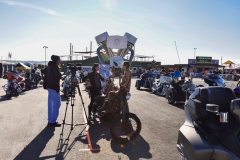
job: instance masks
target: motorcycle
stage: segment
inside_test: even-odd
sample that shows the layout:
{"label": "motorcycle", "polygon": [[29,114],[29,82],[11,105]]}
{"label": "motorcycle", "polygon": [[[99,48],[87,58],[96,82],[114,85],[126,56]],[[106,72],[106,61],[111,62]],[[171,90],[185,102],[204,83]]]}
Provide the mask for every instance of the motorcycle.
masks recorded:
{"label": "motorcycle", "polygon": [[156,82],[154,82],[152,87],[151,90],[152,88],[152,93],[161,94],[159,95],[164,96],[166,95],[166,91],[170,86],[170,82],[172,82],[172,80],[173,80],[171,75],[167,74],[164,74],[160,76],[160,80]]}
{"label": "motorcycle", "polygon": [[136,80],[135,86],[137,90],[140,90],[141,87],[148,88],[150,88],[151,89],[153,85],[154,81],[155,83],[155,79],[157,76],[157,74],[153,73],[145,73],[141,75],[139,80]]}
{"label": "motorcycle", "polygon": [[[110,128],[110,133],[112,137],[116,142],[121,143],[126,143],[135,139],[139,134],[141,130],[141,122],[139,118],[134,114],[129,112],[129,108],[128,105],[127,100],[129,100],[131,96],[130,93],[127,93],[125,85],[121,85],[119,90],[118,91],[116,87],[113,87],[113,90],[108,92],[108,88],[105,89],[106,92],[106,96],[100,96],[96,97],[94,104],[97,113],[99,118],[102,120],[106,120],[111,121]],[[107,87],[110,87],[110,84],[108,84]]]}
{"label": "motorcycle", "polygon": [[31,76],[31,81],[32,87],[36,87],[39,85],[37,84],[41,84],[40,83],[42,79],[42,78],[39,72],[35,73],[32,73]]}
{"label": "motorcycle", "polygon": [[26,72],[25,75],[25,80],[22,81],[26,84],[25,85],[26,90],[30,90],[32,87],[32,82],[30,76],[30,72]]}
{"label": "motorcycle", "polygon": [[213,74],[206,75],[206,76],[207,77],[203,78],[205,83],[206,83],[210,86],[221,86],[225,87],[226,85],[224,79],[218,74],[213,73]]}
{"label": "motorcycle", "polygon": [[203,87],[201,88],[196,88],[184,105],[185,111],[185,122],[180,128],[178,133],[178,137],[176,146],[180,155],[181,159],[194,160],[212,159],[223,160],[235,160],[240,159],[240,99],[237,99],[234,93],[230,88],[222,87]]}
{"label": "motorcycle", "polygon": [[179,101],[184,102],[195,90],[195,88],[199,87],[203,87],[203,85],[196,85],[191,82],[193,81],[189,79],[188,81],[182,80],[178,82],[175,82],[174,80],[169,84],[171,85],[170,88],[167,89],[166,94],[166,99],[167,99],[169,104],[173,104],[176,102],[174,101]]}
{"label": "motorcycle", "polygon": [[19,95],[25,88],[25,84],[23,81],[22,83],[23,77],[20,76],[17,72],[11,71],[6,71],[4,74],[6,75],[8,82],[7,80],[7,84],[4,85],[3,88],[6,93],[6,95],[9,99],[10,98],[14,95]]}
{"label": "motorcycle", "polygon": [[71,79],[71,75],[64,75],[66,76],[62,76],[63,83],[62,84],[63,90],[62,88],[63,96],[66,98],[67,97],[70,91],[70,85]]}

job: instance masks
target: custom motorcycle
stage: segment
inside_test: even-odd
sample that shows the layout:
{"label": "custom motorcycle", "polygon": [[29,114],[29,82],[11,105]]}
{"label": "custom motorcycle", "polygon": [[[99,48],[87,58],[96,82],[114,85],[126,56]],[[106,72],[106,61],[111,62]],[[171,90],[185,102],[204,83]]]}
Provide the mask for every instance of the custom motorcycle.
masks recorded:
{"label": "custom motorcycle", "polygon": [[151,87],[153,93],[160,94],[161,96],[165,96],[166,94],[167,89],[170,87],[170,84],[172,81],[173,80],[171,75],[169,74],[163,74],[160,76],[160,80],[156,82],[153,82],[153,84],[152,89]]}
{"label": "custom motorcycle", "polygon": [[240,99],[236,99],[234,92],[229,88],[221,87],[204,87],[200,88],[196,88],[189,98],[185,103],[184,107],[185,111],[185,122],[180,128],[178,133],[177,146],[181,159],[190,160],[201,160],[205,159],[214,160],[236,160],[240,159]]}
{"label": "custom motorcycle", "polygon": [[224,79],[218,74],[212,73],[214,74],[209,74],[205,76],[207,77],[203,78],[205,83],[206,83],[210,86],[221,86],[225,87],[226,85]]}
{"label": "custom motorcycle", "polygon": [[[130,93],[127,93],[125,85],[121,85],[119,90],[116,89],[116,87],[113,87],[113,91],[110,91],[106,96],[102,96],[96,97],[94,105],[96,108],[97,113],[99,118],[103,120],[106,120],[111,121],[110,129],[110,133],[112,137],[116,142],[123,143],[134,140],[139,134],[141,130],[141,122],[139,118],[134,114],[129,112],[128,102],[126,101],[130,99]],[[110,87],[110,84],[108,84],[107,87]],[[109,88],[104,89],[107,91],[108,89]]]}
{"label": "custom motorcycle", "polygon": [[24,88],[25,90],[25,84],[23,81],[22,83],[23,77],[20,76],[17,72],[11,71],[6,71],[4,74],[6,75],[8,82],[7,80],[7,84],[4,85],[3,88],[6,93],[6,95],[9,99],[10,98],[14,95],[19,95],[23,90]]}

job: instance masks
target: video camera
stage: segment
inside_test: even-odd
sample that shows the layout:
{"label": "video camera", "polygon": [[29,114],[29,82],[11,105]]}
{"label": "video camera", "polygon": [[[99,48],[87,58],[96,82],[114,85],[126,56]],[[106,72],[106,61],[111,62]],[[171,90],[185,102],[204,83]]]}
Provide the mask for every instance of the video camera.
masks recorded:
{"label": "video camera", "polygon": [[68,63],[67,66],[71,72],[72,76],[75,76],[76,74],[77,69],[78,70],[82,70],[82,66],[81,68],[82,64],[80,63],[74,64]]}

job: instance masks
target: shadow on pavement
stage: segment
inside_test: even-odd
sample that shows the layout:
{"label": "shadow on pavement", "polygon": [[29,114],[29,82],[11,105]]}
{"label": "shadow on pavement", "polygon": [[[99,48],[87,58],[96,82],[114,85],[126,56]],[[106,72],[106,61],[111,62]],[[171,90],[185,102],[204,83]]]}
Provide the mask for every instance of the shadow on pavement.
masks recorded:
{"label": "shadow on pavement", "polygon": [[171,105],[176,107],[177,108],[184,110],[184,102],[180,103],[182,102],[172,104]]}
{"label": "shadow on pavement", "polygon": [[13,159],[16,160],[22,160],[27,159],[32,160],[39,159],[39,157],[42,152],[46,146],[46,145],[48,142],[54,135],[55,128],[54,127],[50,127],[46,126],[29,144]]}
{"label": "shadow on pavement", "polygon": [[[113,141],[112,139],[111,143],[111,147],[114,152],[118,153],[122,153],[128,156],[130,160],[139,160],[140,158],[143,159],[150,159],[152,158],[152,154],[149,152],[150,148],[150,146],[148,142],[146,142],[144,138],[140,135],[135,139],[135,140],[126,144],[122,145]],[[118,159],[121,159],[121,157],[118,157]]]}
{"label": "shadow on pavement", "polygon": [[[90,126],[89,131],[91,139],[92,147],[94,149],[98,149],[102,147],[98,145],[98,141],[102,139],[105,139],[106,141],[110,141],[111,138],[109,130],[110,124],[109,122],[103,120],[99,121],[98,122],[95,118],[91,123]],[[96,153],[100,152],[100,150],[92,150],[92,153]]]}

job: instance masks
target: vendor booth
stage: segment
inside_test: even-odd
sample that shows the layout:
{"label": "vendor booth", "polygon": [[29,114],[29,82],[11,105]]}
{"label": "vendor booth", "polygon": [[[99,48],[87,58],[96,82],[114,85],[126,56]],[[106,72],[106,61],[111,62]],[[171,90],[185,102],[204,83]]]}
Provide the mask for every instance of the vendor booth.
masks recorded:
{"label": "vendor booth", "polygon": [[25,70],[30,70],[31,68],[22,63],[18,63],[16,66],[16,69]]}

